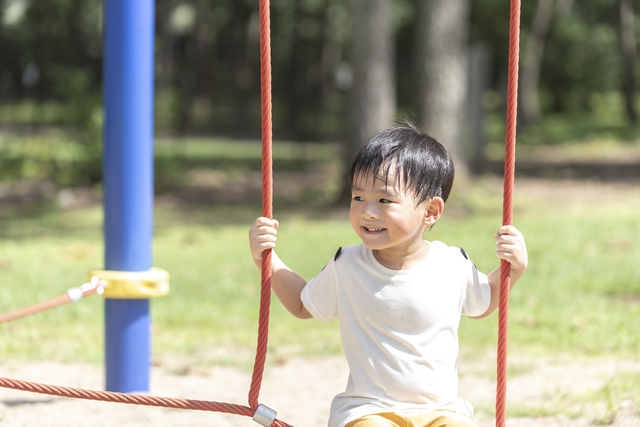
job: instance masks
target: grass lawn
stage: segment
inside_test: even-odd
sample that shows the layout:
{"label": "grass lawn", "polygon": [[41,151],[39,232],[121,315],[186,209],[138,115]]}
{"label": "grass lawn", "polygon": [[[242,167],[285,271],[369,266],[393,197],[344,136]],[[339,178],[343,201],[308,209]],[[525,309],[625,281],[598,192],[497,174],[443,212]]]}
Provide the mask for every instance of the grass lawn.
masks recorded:
{"label": "grass lawn", "polygon": [[[592,181],[542,180],[516,179],[514,224],[526,235],[530,259],[529,269],[511,293],[509,352],[533,357],[638,359],[640,347],[640,225],[636,217],[640,207],[640,185]],[[196,140],[178,144],[169,141],[158,145],[156,165],[160,175],[156,183],[159,190],[155,213],[154,264],[171,272],[171,294],[152,301],[153,358],[158,364],[170,358],[186,365],[229,364],[250,370],[255,354],[261,275],[253,264],[248,248],[247,228],[260,213],[260,203],[249,190],[246,202],[216,200],[209,195],[229,193],[229,184],[253,187],[260,154],[259,144],[248,142],[208,142]],[[95,203],[81,209],[61,210],[52,201],[39,205],[16,205],[0,211],[0,314],[53,297],[85,282],[88,271],[103,268],[102,209]],[[327,206],[338,187],[333,177],[319,184],[313,172],[335,177],[335,147],[281,144],[274,150],[276,178],[274,215],[280,220],[278,255],[307,280],[316,274],[340,246],[359,244],[345,210]],[[103,299],[95,296],[74,304],[0,325],[0,356],[5,360],[48,360],[101,363],[103,359]],[[424,237],[464,248],[481,270],[487,272],[498,265],[492,236],[501,223],[502,195],[501,181],[488,175],[455,189],[440,222]],[[294,319],[273,297],[268,361],[277,363],[295,355],[333,355],[341,352],[338,324]],[[573,416],[595,404],[609,408],[589,417],[606,422],[622,400],[640,400],[637,371],[613,376],[602,389],[584,394],[568,393],[554,397],[544,406],[509,407],[509,415],[537,416],[564,413]],[[497,313],[484,320],[462,319],[460,334],[462,358],[496,352]],[[616,144],[604,146],[588,140],[586,145],[554,146],[555,153],[583,162],[589,154],[600,159],[604,152],[615,160],[618,147],[633,151],[635,145]],[[526,156],[549,155],[526,144],[520,151]],[[510,377],[524,367],[510,365]],[[490,414],[493,408],[477,408]]]}
{"label": "grass lawn", "polygon": [[[510,350],[547,356],[557,353],[635,357],[640,350],[640,307],[640,224],[637,220],[639,197],[633,202],[607,206],[594,199],[593,206],[545,206],[525,193],[516,200],[516,224],[526,236],[530,255],[530,268],[512,292]],[[155,265],[171,272],[171,295],[153,301],[154,355],[185,353],[209,363],[247,363],[255,342],[259,296],[259,274],[248,252],[247,231],[253,217],[259,216],[259,209],[243,206],[202,209],[197,215],[174,208],[157,208],[154,250]],[[101,209],[96,206],[84,210],[62,212],[55,210],[35,216],[24,215],[2,220],[5,234],[0,244],[0,311],[6,311],[52,297],[83,282],[87,271],[102,267]],[[0,357],[99,362],[102,358],[102,300],[97,296],[78,303],[0,326]],[[497,266],[492,237],[500,222],[499,198],[487,181],[480,181],[471,189],[451,201],[450,212],[426,237],[464,247],[481,270],[487,271]],[[334,219],[293,211],[275,212],[281,222],[279,255],[307,279],[320,270],[339,246],[359,243],[347,219]],[[273,299],[270,347],[275,355],[339,353],[340,345],[336,323],[328,325],[294,319]],[[461,328],[461,343],[469,352],[482,351],[495,346],[497,315],[481,321],[464,319]],[[231,352],[214,351],[218,348],[237,349],[247,353],[247,360]]]}
{"label": "grass lawn", "polygon": [[[640,350],[640,225],[636,218],[640,202],[638,186],[524,180],[516,182],[515,225],[526,235],[531,267],[512,292],[510,350],[534,355],[572,354],[578,356],[638,357]],[[245,203],[204,202],[195,204],[165,203],[161,194],[155,214],[154,264],[171,272],[171,295],[152,302],[154,357],[186,356],[200,363],[230,363],[248,367],[252,362],[256,338],[260,277],[249,255],[247,233],[250,224],[260,213],[259,203],[252,199]],[[64,211],[47,204],[37,207],[17,207],[0,215],[0,313],[50,298],[84,282],[88,271],[103,268],[102,213],[98,205]],[[0,326],[0,358],[101,362],[103,358],[102,299],[93,296],[81,302]],[[297,200],[278,198],[292,189],[276,186],[275,216],[281,221],[278,254],[307,280],[316,274],[339,247],[359,243],[346,214],[326,206],[328,195],[316,190],[296,193]],[[487,176],[453,192],[442,219],[425,238],[463,247],[483,272],[498,266],[492,237],[501,222],[501,183]],[[158,144],[157,167],[162,185],[190,185],[188,176],[223,186],[246,177],[259,166],[259,144],[248,142],[206,142],[195,140],[184,143],[166,142]],[[270,330],[271,357],[284,358],[297,354],[335,354],[341,351],[337,325],[293,319],[274,298]],[[332,171],[335,148],[314,145],[278,144],[274,152],[275,170],[295,184],[317,165]],[[463,354],[487,351],[496,347],[497,315],[481,321],[463,319],[460,332]],[[329,182],[327,191],[336,191],[336,185]]]}

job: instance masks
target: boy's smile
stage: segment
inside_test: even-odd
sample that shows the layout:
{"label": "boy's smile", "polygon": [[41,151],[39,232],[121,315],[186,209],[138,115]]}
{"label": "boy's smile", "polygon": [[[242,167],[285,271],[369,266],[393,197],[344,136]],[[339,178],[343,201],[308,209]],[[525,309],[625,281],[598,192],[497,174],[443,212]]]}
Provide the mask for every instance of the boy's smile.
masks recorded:
{"label": "boy's smile", "polygon": [[373,228],[363,227],[366,234],[367,233],[373,234],[381,232],[386,229],[382,228]]}
{"label": "boy's smile", "polygon": [[358,179],[354,182],[350,210],[350,218],[354,229],[365,245],[374,251],[377,260],[386,267],[397,270],[409,268],[416,263],[422,261],[428,251],[428,247],[423,240],[424,229],[428,226],[433,225],[439,216],[442,209],[440,206],[435,219],[431,208],[432,202],[435,198],[417,205],[414,198],[396,179],[396,174],[391,170],[386,183],[382,180],[371,176]]}

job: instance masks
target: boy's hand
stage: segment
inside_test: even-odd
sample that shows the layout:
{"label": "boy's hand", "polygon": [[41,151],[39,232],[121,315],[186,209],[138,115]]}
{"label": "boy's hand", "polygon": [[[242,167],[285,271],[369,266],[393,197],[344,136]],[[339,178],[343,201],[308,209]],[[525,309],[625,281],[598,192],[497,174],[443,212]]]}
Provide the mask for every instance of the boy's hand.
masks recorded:
{"label": "boy's hand", "polygon": [[528,263],[528,256],[525,241],[523,235],[514,226],[502,226],[499,231],[494,237],[497,245],[496,255],[500,258],[510,262],[512,271],[522,273],[526,270]]}
{"label": "boy's hand", "polygon": [[262,263],[261,259],[261,255],[264,250],[275,248],[277,239],[277,229],[279,225],[278,221],[263,217],[259,217],[253,224],[249,231],[250,249],[251,247],[252,256],[256,265],[260,268]]}
{"label": "boy's hand", "polygon": [[[497,249],[496,254],[498,257],[507,261],[511,264],[510,268],[511,272],[510,277],[510,285],[512,288],[526,270],[528,263],[528,258],[526,246],[523,235],[514,226],[502,226],[494,237],[496,242]],[[501,268],[498,267],[487,274],[488,282],[491,289],[491,300],[488,308],[485,313],[479,316],[473,316],[473,318],[484,318],[490,314],[498,308],[501,282]]]}

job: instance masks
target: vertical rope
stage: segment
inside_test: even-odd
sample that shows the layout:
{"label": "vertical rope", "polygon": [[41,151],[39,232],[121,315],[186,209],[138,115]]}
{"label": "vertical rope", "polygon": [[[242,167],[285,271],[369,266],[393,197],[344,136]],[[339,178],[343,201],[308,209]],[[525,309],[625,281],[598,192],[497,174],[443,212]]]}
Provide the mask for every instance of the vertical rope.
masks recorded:
{"label": "vertical rope", "polygon": [[[272,150],[272,119],[271,78],[271,54],[269,0],[260,0],[259,8],[260,22],[261,97],[262,123],[262,216],[269,218],[273,218]],[[258,408],[259,404],[258,400],[267,352],[269,317],[271,290],[271,250],[267,250],[262,253],[262,268],[261,297],[259,321],[258,342],[251,385],[249,393],[249,404],[254,411]]]}
{"label": "vertical rope", "polygon": [[[509,48],[508,87],[508,100],[505,151],[505,166],[503,208],[503,225],[511,225],[513,218],[513,201],[517,112],[519,43],[520,19],[520,0],[511,0]],[[502,259],[501,263],[498,342],[497,374],[496,423],[496,427],[506,427],[507,361],[509,303],[510,283],[510,263]]]}

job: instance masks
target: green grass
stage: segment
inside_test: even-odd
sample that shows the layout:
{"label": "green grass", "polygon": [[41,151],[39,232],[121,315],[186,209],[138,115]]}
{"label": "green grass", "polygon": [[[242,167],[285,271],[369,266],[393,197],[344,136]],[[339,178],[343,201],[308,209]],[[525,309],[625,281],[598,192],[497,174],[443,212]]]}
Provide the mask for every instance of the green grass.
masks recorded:
{"label": "green grass", "polygon": [[[543,404],[535,405],[511,405],[508,409],[508,417],[542,417],[563,414],[574,419],[580,417],[589,419],[592,425],[609,425],[613,423],[617,415],[623,411],[630,411],[636,414],[640,414],[637,404],[640,400],[640,373],[636,371],[624,372],[613,375],[601,388],[587,392],[579,392],[563,390],[557,390],[549,395]],[[491,413],[492,408],[480,407],[479,410],[486,413]]]}
{"label": "green grass", "polygon": [[[562,353],[593,356],[637,357],[640,347],[640,265],[640,229],[635,202],[631,206],[597,207],[597,214],[592,210],[564,212],[519,205],[516,224],[527,237],[531,267],[511,293],[510,351],[539,355]],[[228,347],[250,349],[255,346],[260,276],[248,253],[247,228],[260,211],[242,206],[209,208],[196,217],[175,209],[158,208],[154,250],[155,265],[171,272],[171,295],[153,301],[154,351],[157,356],[175,353],[199,354],[203,350]],[[54,210],[40,216],[18,216],[3,220],[4,237],[0,244],[0,313],[61,294],[69,287],[83,283],[87,272],[102,266],[101,210],[96,207],[82,211],[62,212]],[[98,296],[87,300],[0,326],[0,356],[30,359],[51,359],[100,362],[102,355],[102,302]],[[324,219],[287,211],[280,213],[279,255],[307,280],[320,270],[339,246],[358,243],[347,219]],[[473,214],[446,215],[426,238],[464,247],[483,272],[497,267],[492,238],[500,222],[499,211],[478,205]],[[271,349],[277,354],[334,354],[340,351],[337,325],[293,319],[274,298],[271,325]],[[497,315],[483,321],[464,319],[461,328],[461,345],[473,352],[495,347]],[[202,352],[203,362],[216,363],[235,358],[213,352]],[[482,194],[480,186],[473,191]]]}
{"label": "green grass", "polygon": [[[520,194],[516,188],[515,221],[527,238],[531,268],[512,291],[510,350],[538,355],[562,353],[591,356],[636,357],[640,350],[640,234],[637,212],[640,207],[640,189],[613,204],[601,202],[598,194],[578,208],[568,201],[556,205],[541,195]],[[249,256],[247,230],[260,211],[259,203],[228,205],[157,206],[155,217],[154,264],[171,272],[171,295],[152,302],[154,356],[160,358],[176,354],[204,363],[249,364],[255,347],[259,298],[259,273]],[[102,215],[100,207],[64,212],[46,203],[38,206],[17,206],[3,211],[0,222],[0,312],[22,307],[57,295],[84,282],[88,271],[103,268]],[[97,296],[81,302],[0,326],[0,357],[98,362],[102,360],[102,300]],[[307,280],[316,275],[339,246],[359,243],[345,214],[331,214],[323,196],[313,193],[294,204],[279,199],[276,188],[276,217],[281,220],[278,254]],[[481,270],[488,271],[498,265],[492,237],[501,222],[501,191],[491,179],[481,179],[468,189],[456,188],[442,219],[426,238],[464,247]],[[225,179],[259,168],[260,146],[256,142],[192,140],[184,141],[158,140],[156,170],[165,182],[181,181],[188,171],[201,168],[224,174]],[[272,305],[270,351],[277,357],[298,354],[335,354],[341,352],[337,325],[293,319],[274,298]],[[330,162],[339,156],[337,145],[275,143],[274,162],[276,171],[298,172],[311,165]],[[462,346],[468,354],[485,351],[496,346],[497,314],[482,321],[463,319],[460,332]],[[38,152],[36,139],[21,147],[13,140],[0,142],[17,159],[23,159],[30,150]]]}
{"label": "green grass", "polygon": [[[595,93],[591,95],[589,111],[581,110],[562,112],[545,112],[542,121],[519,130],[518,139],[519,146],[544,145],[564,145],[597,139],[603,141],[614,141],[639,144],[640,124],[629,124],[624,109],[624,102],[620,92],[611,92],[609,93]],[[505,137],[505,117],[504,112],[489,114],[485,123],[485,131],[489,142],[497,142],[504,145]]]}

